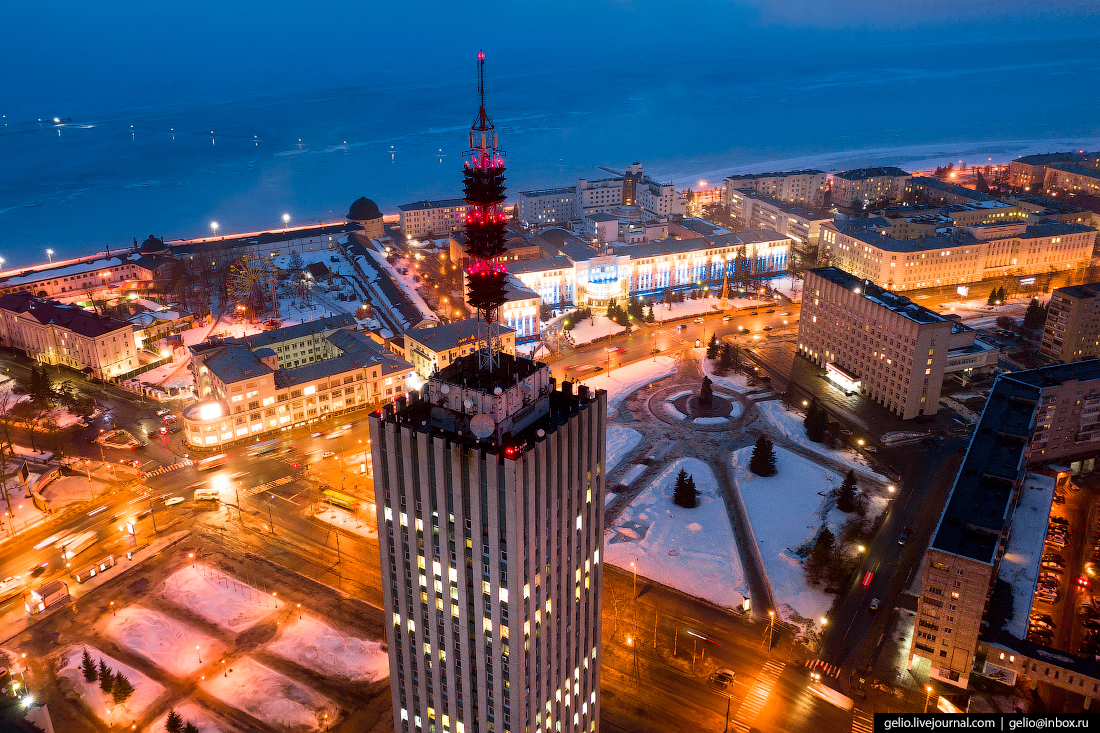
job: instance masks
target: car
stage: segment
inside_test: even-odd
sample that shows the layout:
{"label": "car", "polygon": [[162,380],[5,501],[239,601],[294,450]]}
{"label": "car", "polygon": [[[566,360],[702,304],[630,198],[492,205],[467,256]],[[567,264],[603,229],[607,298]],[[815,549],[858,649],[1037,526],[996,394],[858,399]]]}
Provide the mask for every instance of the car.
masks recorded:
{"label": "car", "polygon": [[603,367],[601,366],[596,366],[593,371],[594,371],[598,372],[603,370]]}
{"label": "car", "polygon": [[186,501],[185,498],[176,496],[178,497],[172,497],[164,501],[165,506],[174,506],[182,503]]}
{"label": "car", "polygon": [[878,610],[880,603],[880,599],[874,597],[870,602],[869,607],[870,612],[874,612]]}
{"label": "car", "polygon": [[175,425],[171,427],[170,427],[168,432],[171,434],[175,434],[180,432],[182,431],[182,427]]}
{"label": "car", "polygon": [[660,349],[659,348],[655,348],[650,352],[653,354],[658,354],[660,353]]}
{"label": "car", "polygon": [[1030,619],[1042,621],[1051,625],[1052,626],[1056,626],[1052,618],[1049,614],[1037,613],[1033,613]]}
{"label": "car", "polygon": [[319,431],[311,434],[311,437],[316,438],[316,437],[320,437],[322,434],[323,433]]}
{"label": "car", "polygon": [[772,330],[772,327],[767,325],[762,328],[763,331],[768,331]]}
{"label": "car", "polygon": [[728,322],[732,320],[733,320],[734,316],[728,314],[723,316],[722,320],[724,321],[722,322]]}
{"label": "car", "polygon": [[326,451],[324,453],[323,451],[321,458],[325,459],[336,456],[335,452],[331,451]]}
{"label": "car", "polygon": [[866,445],[865,444],[864,449],[866,452],[874,454],[878,452],[878,448],[872,445]]}
{"label": "car", "polygon": [[750,315],[754,316],[759,315],[759,311],[752,311]]}
{"label": "car", "polygon": [[709,677],[709,681],[722,688],[727,688],[734,680],[736,676],[736,672],[727,668],[719,668],[712,673]]}
{"label": "car", "polygon": [[775,313],[775,310],[773,309],[769,309],[765,311],[769,314]]}
{"label": "car", "polygon": [[147,447],[147,443],[142,441],[138,442],[130,445],[130,450],[141,450]]}
{"label": "car", "polygon": [[908,535],[905,531],[899,536],[898,543],[899,545],[903,545],[906,543]]}
{"label": "car", "polygon": [[162,417],[166,415],[171,414],[172,410],[165,408],[161,408],[156,411],[156,415]]}
{"label": "car", "polygon": [[779,314],[782,316],[791,316],[792,314],[792,312],[783,312]]}
{"label": "car", "polygon": [[694,323],[703,323],[704,321],[705,320],[701,317],[698,317],[694,319]]}

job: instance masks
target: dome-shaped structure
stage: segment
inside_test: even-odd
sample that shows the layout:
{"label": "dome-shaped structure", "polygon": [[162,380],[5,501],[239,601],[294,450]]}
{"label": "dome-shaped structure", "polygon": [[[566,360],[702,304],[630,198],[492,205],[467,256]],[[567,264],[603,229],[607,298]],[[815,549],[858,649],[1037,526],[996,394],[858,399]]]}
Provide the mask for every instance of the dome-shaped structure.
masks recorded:
{"label": "dome-shaped structure", "polygon": [[349,210],[347,217],[348,221],[361,221],[382,218],[382,214],[376,204],[371,200],[365,197],[361,197],[353,202]]}
{"label": "dome-shaped structure", "polygon": [[347,217],[349,221],[359,224],[363,229],[362,236],[371,239],[378,239],[385,235],[384,229],[383,216],[375,202],[365,197],[361,197],[352,203]]}
{"label": "dome-shaped structure", "polygon": [[162,239],[158,239],[154,235],[150,234],[146,240],[140,246],[140,253],[148,255],[167,253],[167,248]]}

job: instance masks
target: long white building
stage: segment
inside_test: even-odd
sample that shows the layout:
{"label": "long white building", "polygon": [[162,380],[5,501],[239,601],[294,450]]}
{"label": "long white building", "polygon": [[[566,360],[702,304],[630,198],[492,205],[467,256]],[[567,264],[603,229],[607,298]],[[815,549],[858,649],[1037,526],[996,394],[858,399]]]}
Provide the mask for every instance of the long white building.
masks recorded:
{"label": "long white building", "polygon": [[491,372],[478,369],[478,354],[461,357],[432,377],[422,389],[373,414],[369,419],[392,699],[395,733],[436,730],[460,733],[560,731],[576,733],[596,731],[599,722],[602,553],[605,468],[606,393],[564,383],[558,389],[546,365],[501,353],[499,367]]}

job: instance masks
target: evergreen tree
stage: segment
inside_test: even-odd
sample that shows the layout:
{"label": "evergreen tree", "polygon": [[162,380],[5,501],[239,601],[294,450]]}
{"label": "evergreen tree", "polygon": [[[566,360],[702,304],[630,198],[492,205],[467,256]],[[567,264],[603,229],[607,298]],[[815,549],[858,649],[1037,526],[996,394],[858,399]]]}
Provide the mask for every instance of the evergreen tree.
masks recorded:
{"label": "evergreen tree", "polygon": [[987,299],[987,305],[993,306],[997,298],[997,288],[992,288]]}
{"label": "evergreen tree", "polygon": [[289,257],[288,266],[288,270],[292,275],[300,273],[304,268],[304,263],[302,258],[298,251],[294,250]]}
{"label": "evergreen tree", "polygon": [[772,476],[776,474],[776,457],[773,449],[773,445],[769,438],[765,435],[760,435],[757,440],[749,463],[749,467],[752,472],[760,476],[767,477]]}
{"label": "evergreen tree", "polygon": [[182,733],[184,722],[181,715],[173,709],[169,711],[169,712],[165,722],[165,729],[166,733]]}
{"label": "evergreen tree", "polygon": [[855,511],[858,507],[859,500],[856,491],[856,478],[853,470],[849,469],[839,490],[837,501],[837,508],[841,511],[848,513]]}
{"label": "evergreen tree", "polygon": [[655,322],[655,317],[652,304],[650,304],[645,315],[645,319],[646,323],[651,323]]}
{"label": "evergreen tree", "polygon": [[81,665],[84,678],[86,682],[91,683],[97,681],[98,675],[96,666],[89,653],[84,648],[82,656],[82,661]]}
{"label": "evergreen tree", "polygon": [[116,704],[122,704],[133,694],[134,688],[128,679],[122,674],[118,673],[115,677],[112,689],[112,693],[113,699]]}
{"label": "evergreen tree", "polygon": [[114,676],[111,670],[101,658],[100,660],[98,670],[100,686],[101,690],[106,693],[110,693],[112,691],[114,683]]}
{"label": "evergreen tree", "polygon": [[828,527],[824,527],[819,533],[810,554],[805,563],[805,569],[811,584],[816,585],[821,582],[822,575],[828,568],[832,561],[834,541],[834,537]]}
{"label": "evergreen tree", "polygon": [[1023,323],[1023,328],[1031,330],[1040,328],[1045,324],[1047,310],[1036,298],[1032,298],[1025,312]]}
{"label": "evergreen tree", "polygon": [[815,397],[809,405],[804,421],[804,425],[807,436],[812,442],[821,443],[825,440],[825,435],[827,424],[827,416],[823,408],[819,406]]}
{"label": "evergreen tree", "polygon": [[682,467],[677,476],[674,488],[674,493],[673,500],[676,505],[686,508],[694,508],[696,505],[696,490],[693,478],[689,476]]}
{"label": "evergreen tree", "polygon": [[184,727],[183,733],[200,733],[198,728],[192,721],[188,721]]}
{"label": "evergreen tree", "polygon": [[706,358],[712,361],[718,357],[720,345],[719,345],[716,334],[713,334],[707,345]]}
{"label": "evergreen tree", "polygon": [[740,351],[740,346],[736,344],[726,344],[726,352],[728,352],[729,358],[729,368],[735,373],[740,373],[742,369]]}
{"label": "evergreen tree", "polygon": [[722,349],[717,369],[720,374],[727,374],[731,369],[735,368],[731,354],[731,345],[726,343]]}

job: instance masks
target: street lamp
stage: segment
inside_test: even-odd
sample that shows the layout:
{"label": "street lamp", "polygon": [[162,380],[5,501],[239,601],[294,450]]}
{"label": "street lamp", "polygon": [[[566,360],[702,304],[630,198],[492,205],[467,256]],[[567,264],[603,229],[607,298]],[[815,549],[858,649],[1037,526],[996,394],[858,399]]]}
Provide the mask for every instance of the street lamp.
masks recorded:
{"label": "street lamp", "polygon": [[933,690],[932,686],[928,685],[925,689],[926,689],[926,702],[924,712],[927,713],[931,695]]}
{"label": "street lamp", "polygon": [[630,565],[633,570],[633,594],[636,599],[637,597],[637,568],[635,562],[631,562]]}
{"label": "street lamp", "polygon": [[887,488],[888,492],[892,494],[896,491],[896,489],[894,485],[888,485]]}
{"label": "street lamp", "polygon": [[282,218],[284,222],[284,228],[287,228],[289,224],[290,219],[290,215],[288,213],[284,213],[282,217]]}
{"label": "street lamp", "polygon": [[216,236],[216,234],[218,227],[218,222],[214,221],[215,222],[211,222],[210,226],[211,226],[213,232],[213,236]]}
{"label": "street lamp", "polygon": [[827,625],[828,621],[829,620],[825,617],[821,617],[820,620],[821,625],[823,626]]}
{"label": "street lamp", "polygon": [[50,264],[51,262],[52,264],[52,255],[55,251],[51,249],[46,249],[46,252],[48,256]]}
{"label": "street lamp", "polygon": [[856,550],[860,553],[866,552],[865,551],[866,547],[862,545],[858,545]]}

